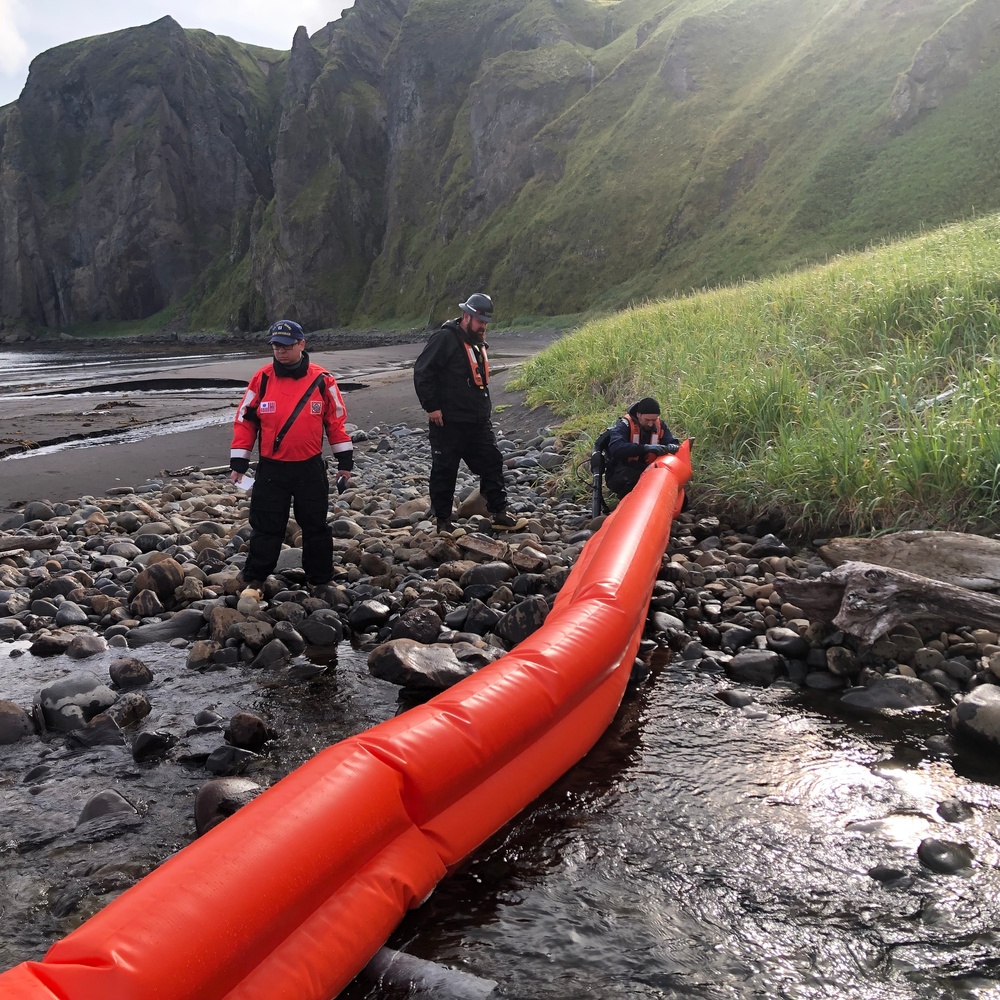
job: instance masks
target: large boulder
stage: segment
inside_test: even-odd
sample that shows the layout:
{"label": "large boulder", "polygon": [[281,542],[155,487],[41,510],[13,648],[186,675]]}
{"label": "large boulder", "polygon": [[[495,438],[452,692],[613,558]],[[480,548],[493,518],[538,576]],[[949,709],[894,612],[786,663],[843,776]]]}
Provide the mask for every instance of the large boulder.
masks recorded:
{"label": "large boulder", "polygon": [[842,696],[841,701],[846,704],[857,708],[875,711],[894,710],[906,710],[939,706],[942,700],[937,691],[928,683],[917,678],[904,675],[888,675],[877,680],[868,687],[850,690]]}
{"label": "large boulder", "polygon": [[91,673],[79,672],[62,678],[42,689],[36,697],[36,704],[40,709],[47,727],[56,731],[67,732],[84,727],[89,720],[111,706],[118,697],[115,692]]}
{"label": "large boulder", "polygon": [[1000,749],[1000,686],[992,684],[982,684],[975,688],[960,701],[950,712],[950,725],[955,734],[989,746],[994,749]]}

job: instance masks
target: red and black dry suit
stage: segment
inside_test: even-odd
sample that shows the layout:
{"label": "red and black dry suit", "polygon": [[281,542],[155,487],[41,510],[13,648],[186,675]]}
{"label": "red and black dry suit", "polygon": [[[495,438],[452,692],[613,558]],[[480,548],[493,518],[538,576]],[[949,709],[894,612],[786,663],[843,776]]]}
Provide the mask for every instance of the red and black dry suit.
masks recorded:
{"label": "red and black dry suit", "polygon": [[657,456],[646,452],[646,445],[675,445],[680,443],[672,434],[667,426],[657,417],[656,425],[649,429],[641,426],[634,406],[613,425],[607,446],[608,460],[605,471],[605,481],[609,489],[619,497],[623,497],[635,487],[641,474],[649,464],[656,460]]}
{"label": "red and black dry suit", "polygon": [[457,319],[447,321],[430,338],[414,364],[414,387],[421,406],[427,412],[442,411],[443,426],[429,423],[429,437],[432,453],[429,487],[431,505],[438,520],[451,518],[459,464],[464,460],[470,471],[480,479],[480,490],[492,515],[504,511],[507,505],[502,455],[498,448],[491,420],[492,407],[489,389],[488,345],[473,334],[465,335]]}
{"label": "red and black dry suit", "polygon": [[235,418],[229,467],[241,473],[246,471],[256,442],[260,455],[251,496],[249,520],[252,530],[243,576],[245,582],[261,582],[275,569],[286,532],[290,507],[302,532],[302,567],[310,584],[324,584],[332,579],[332,534],[328,525],[329,483],[322,451],[324,433],[331,445],[340,470],[353,469],[353,444],[345,428],[347,410],[334,376],[308,360],[305,351],[298,365],[289,367],[276,360],[259,370],[250,381]]}

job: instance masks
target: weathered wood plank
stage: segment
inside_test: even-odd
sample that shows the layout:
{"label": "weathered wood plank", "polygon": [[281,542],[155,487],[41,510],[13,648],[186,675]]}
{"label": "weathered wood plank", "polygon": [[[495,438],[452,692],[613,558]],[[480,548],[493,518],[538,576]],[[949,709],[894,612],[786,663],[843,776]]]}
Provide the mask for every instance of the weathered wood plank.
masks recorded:
{"label": "weathered wood plank", "polygon": [[1000,540],[982,535],[950,531],[908,530],[869,538],[859,537],[845,537],[832,539],[818,550],[821,557],[832,568],[849,561],[861,562],[885,566],[978,591],[1000,591]]}
{"label": "weathered wood plank", "polygon": [[12,550],[35,550],[42,549],[55,550],[62,542],[62,538],[58,535],[31,536],[23,535],[2,535],[0,539],[0,552],[8,552]]}

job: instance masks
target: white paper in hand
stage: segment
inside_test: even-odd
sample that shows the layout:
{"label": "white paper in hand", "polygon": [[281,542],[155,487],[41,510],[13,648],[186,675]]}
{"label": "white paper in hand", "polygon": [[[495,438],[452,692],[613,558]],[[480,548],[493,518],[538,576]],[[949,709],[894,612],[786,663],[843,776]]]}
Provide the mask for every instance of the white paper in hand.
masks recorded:
{"label": "white paper in hand", "polygon": [[252,488],[255,480],[250,474],[244,474],[238,479],[237,479],[235,484],[239,490],[248,491]]}

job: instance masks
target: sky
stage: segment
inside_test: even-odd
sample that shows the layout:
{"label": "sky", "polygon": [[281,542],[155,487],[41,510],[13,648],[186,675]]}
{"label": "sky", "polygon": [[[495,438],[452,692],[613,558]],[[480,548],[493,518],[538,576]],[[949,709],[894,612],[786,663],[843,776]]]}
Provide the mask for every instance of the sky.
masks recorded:
{"label": "sky", "polygon": [[65,42],[153,22],[169,13],[183,28],[201,28],[245,42],[288,51],[297,26],[304,25],[310,35],[331,21],[338,19],[343,8],[352,6],[352,0],[230,0],[226,3],[203,0],[158,0],[152,3],[145,0],[100,0],[92,3],[70,0],[0,0],[0,107],[17,99],[27,78],[29,64],[36,55]]}

